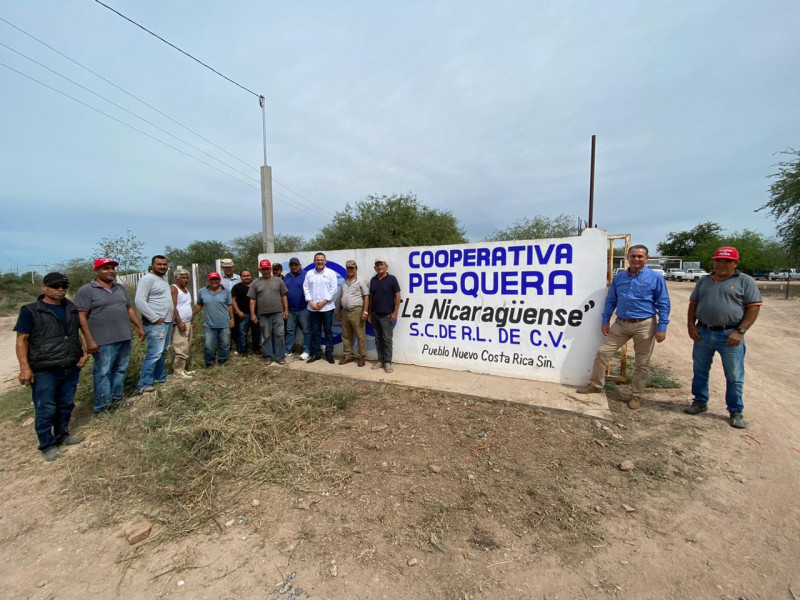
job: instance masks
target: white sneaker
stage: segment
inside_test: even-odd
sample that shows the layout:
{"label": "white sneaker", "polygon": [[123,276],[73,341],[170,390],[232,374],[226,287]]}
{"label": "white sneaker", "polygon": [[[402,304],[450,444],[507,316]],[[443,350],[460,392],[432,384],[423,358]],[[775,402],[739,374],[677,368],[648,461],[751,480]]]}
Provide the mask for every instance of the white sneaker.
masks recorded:
{"label": "white sneaker", "polygon": [[300,356],[300,360],[304,361],[308,359],[310,356],[310,354],[306,352],[303,352]]}

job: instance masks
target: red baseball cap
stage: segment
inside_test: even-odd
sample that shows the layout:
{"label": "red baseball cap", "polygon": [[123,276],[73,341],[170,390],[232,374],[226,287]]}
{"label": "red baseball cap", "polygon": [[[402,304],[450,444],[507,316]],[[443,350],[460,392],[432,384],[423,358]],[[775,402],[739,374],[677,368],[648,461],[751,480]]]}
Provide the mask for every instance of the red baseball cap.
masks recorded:
{"label": "red baseball cap", "polygon": [[215,272],[212,272],[208,274],[207,278],[208,280],[217,279],[221,280],[221,276],[219,273]]}
{"label": "red baseball cap", "polygon": [[110,265],[116,267],[120,264],[112,259],[103,257],[104,258],[99,258],[94,261],[93,265],[93,269],[97,269],[101,267],[106,265]]}
{"label": "red baseball cap", "polygon": [[734,247],[719,247],[716,251],[712,258],[713,259],[719,259],[717,258],[728,259],[738,261],[739,259],[739,254],[738,250]]}
{"label": "red baseball cap", "polygon": [[269,260],[265,259],[264,259],[259,262],[259,269],[269,269],[271,268],[271,264]]}

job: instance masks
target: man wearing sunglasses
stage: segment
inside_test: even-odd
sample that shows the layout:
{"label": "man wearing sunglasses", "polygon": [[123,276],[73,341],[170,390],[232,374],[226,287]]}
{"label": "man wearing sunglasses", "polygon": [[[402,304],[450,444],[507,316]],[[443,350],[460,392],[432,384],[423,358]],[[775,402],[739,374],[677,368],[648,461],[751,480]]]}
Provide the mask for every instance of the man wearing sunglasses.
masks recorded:
{"label": "man wearing sunglasses", "polygon": [[80,326],[77,309],[73,303],[66,299],[66,292],[69,286],[67,278],[58,272],[45,274],[42,287],[43,294],[34,302],[24,306],[21,310],[14,330],[17,334],[16,343],[16,352],[20,367],[19,380],[21,385],[31,385],[35,414],[34,426],[39,440],[39,449],[46,461],[54,461],[63,455],[58,447],[62,444],[69,445],[79,444],[84,436],[70,435],[68,428],[81,369],[89,357],[79,336]]}

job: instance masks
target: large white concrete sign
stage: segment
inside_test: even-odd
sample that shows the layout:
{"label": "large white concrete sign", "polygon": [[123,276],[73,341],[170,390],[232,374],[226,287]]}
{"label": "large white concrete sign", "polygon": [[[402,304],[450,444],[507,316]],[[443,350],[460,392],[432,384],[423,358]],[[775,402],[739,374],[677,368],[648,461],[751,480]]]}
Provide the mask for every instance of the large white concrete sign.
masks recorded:
{"label": "large white concrete sign", "polygon": [[[394,331],[394,362],[577,385],[587,383],[595,353],[602,339],[600,328],[605,291],[607,252],[606,231],[590,228],[580,236],[556,239],[482,243],[430,247],[365,249],[326,252],[327,266],[336,272],[340,282],[346,277],[345,262],[350,259],[357,260],[359,277],[368,282],[375,274],[373,266],[376,256],[386,257],[390,272],[398,279],[403,297]],[[314,269],[313,252],[258,256],[282,264],[286,274],[290,256],[298,256],[305,270]],[[375,359],[374,331],[368,323],[368,355]],[[340,327],[334,326],[334,344],[341,344]]]}

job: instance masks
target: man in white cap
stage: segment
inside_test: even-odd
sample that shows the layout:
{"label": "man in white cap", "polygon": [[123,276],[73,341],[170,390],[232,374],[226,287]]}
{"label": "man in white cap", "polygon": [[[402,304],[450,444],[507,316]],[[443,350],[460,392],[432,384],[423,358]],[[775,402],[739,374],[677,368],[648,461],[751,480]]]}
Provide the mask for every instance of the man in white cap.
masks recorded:
{"label": "man in white cap", "polygon": [[234,261],[230,258],[225,258],[220,261],[220,265],[222,269],[221,282],[222,287],[230,292],[233,286],[241,281],[241,276],[234,272]]}
{"label": "man in white cap", "polygon": [[[366,366],[366,337],[365,328],[366,320],[369,314],[369,285],[358,278],[357,263],[353,260],[346,260],[346,267],[347,277],[341,286],[336,315],[336,319],[342,323],[342,339],[344,356],[339,362],[340,366],[357,360],[358,367]],[[356,338],[358,342],[358,355],[355,351],[355,342]]]}
{"label": "man in white cap", "polygon": [[372,369],[384,368],[386,373],[393,373],[392,361],[393,355],[393,326],[396,322],[401,301],[401,292],[398,280],[392,275],[388,273],[388,262],[386,257],[377,257],[374,262],[376,274],[370,281],[369,292],[369,305],[370,313],[368,320],[374,327],[378,362],[373,365]]}

